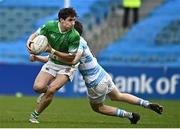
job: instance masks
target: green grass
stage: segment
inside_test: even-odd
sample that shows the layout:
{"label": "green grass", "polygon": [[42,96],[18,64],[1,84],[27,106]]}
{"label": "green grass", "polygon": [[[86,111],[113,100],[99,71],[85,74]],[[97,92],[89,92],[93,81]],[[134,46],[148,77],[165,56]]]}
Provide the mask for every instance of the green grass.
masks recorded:
{"label": "green grass", "polygon": [[41,127],[50,128],[133,128],[131,127],[138,128],[157,128],[176,128],[180,127],[180,114],[179,110],[180,106],[180,101],[159,101],[157,100],[153,102],[158,102],[165,107],[165,111],[163,115],[159,115],[147,109],[141,107],[123,103],[112,102],[109,100],[106,101],[106,104],[112,105],[130,111],[137,112],[141,114],[141,120],[137,125],[133,125],[129,124],[129,120],[116,117],[102,115],[92,111],[86,98],[76,99],[55,98],[51,104],[41,115],[39,119],[40,124],[32,124],[28,122],[29,115],[34,109],[35,105],[36,97],[27,97],[17,98],[13,96],[0,96],[0,128],[37,128]]}

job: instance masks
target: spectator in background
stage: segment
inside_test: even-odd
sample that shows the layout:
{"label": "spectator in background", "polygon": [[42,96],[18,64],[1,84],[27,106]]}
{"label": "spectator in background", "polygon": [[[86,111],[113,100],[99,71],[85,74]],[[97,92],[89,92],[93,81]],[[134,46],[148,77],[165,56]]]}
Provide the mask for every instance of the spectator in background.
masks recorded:
{"label": "spectator in background", "polygon": [[123,0],[124,15],[123,18],[123,27],[125,30],[129,28],[130,27],[129,16],[130,13],[129,13],[132,9],[133,13],[133,21],[132,19],[133,24],[137,23],[139,19],[139,9],[141,6],[141,0]]}

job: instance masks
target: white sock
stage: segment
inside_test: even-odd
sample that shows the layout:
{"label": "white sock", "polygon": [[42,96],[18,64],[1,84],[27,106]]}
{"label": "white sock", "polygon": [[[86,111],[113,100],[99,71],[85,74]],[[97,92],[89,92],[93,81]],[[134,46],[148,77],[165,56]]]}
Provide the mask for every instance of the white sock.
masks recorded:
{"label": "white sock", "polygon": [[120,117],[124,117],[131,118],[133,117],[131,112],[127,112],[127,111],[121,109],[117,109],[116,114],[116,116]]}
{"label": "white sock", "polygon": [[141,99],[139,99],[139,105],[144,107],[147,108],[148,108],[149,104],[150,104],[149,101]]}

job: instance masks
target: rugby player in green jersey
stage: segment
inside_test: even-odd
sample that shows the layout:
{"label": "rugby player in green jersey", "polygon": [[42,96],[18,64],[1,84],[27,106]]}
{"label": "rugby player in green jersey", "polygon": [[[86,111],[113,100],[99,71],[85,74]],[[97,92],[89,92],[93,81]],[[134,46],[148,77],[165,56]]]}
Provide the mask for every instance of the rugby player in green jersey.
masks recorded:
{"label": "rugby player in green jersey", "polygon": [[[80,37],[78,32],[74,29],[74,25],[76,20],[77,15],[75,10],[72,8],[64,8],[59,11],[58,16],[58,20],[50,21],[37,30],[35,33],[31,34],[28,40],[26,45],[29,52],[32,53],[30,46],[34,38],[39,35],[43,35],[47,37],[49,45],[46,50],[49,54],[49,58],[48,62],[44,64],[41,70],[37,76],[35,80],[33,88],[35,92],[40,93],[44,93],[41,102],[37,104],[36,108],[35,108],[34,112],[31,113],[29,121],[32,123],[40,123],[37,119],[40,113],[42,113],[48,106],[51,102],[55,93],[67,82],[70,80],[72,80],[76,69],[77,69],[74,65],[70,65],[62,62],[59,60],[57,60],[53,57],[57,56],[59,56],[70,61],[74,59],[79,46]],[[51,55],[56,55],[54,56]]]}

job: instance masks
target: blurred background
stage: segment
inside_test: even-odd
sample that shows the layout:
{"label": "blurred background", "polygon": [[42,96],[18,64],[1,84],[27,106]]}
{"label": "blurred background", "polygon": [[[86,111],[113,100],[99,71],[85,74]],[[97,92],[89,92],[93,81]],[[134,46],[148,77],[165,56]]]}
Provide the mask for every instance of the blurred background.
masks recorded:
{"label": "blurred background", "polygon": [[[57,15],[60,8],[72,6],[77,12],[79,17],[77,18],[84,24],[84,37],[89,43],[89,45],[99,62],[112,76],[113,80],[118,88],[124,92],[128,92],[143,97],[153,99],[180,99],[180,16],[180,0],[95,0],[14,0],[0,0],[0,95],[14,95],[18,93],[29,96],[36,95],[33,90],[33,82],[42,65],[41,63],[33,63],[29,61],[29,55],[26,49],[26,42],[29,35],[49,20],[57,19]],[[73,82],[68,84],[60,90],[57,96],[68,97],[82,97],[86,96],[86,89],[79,73],[77,72]]]}

